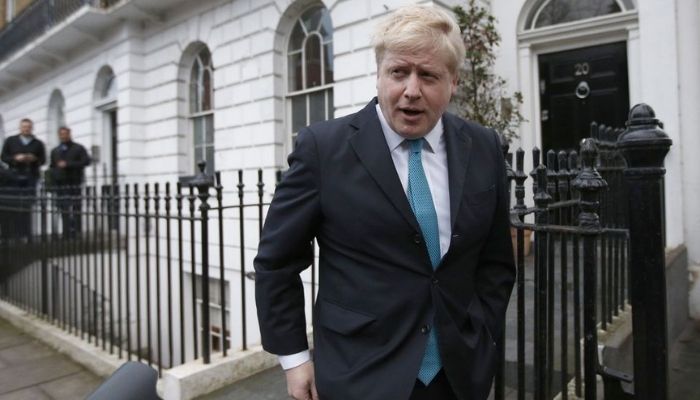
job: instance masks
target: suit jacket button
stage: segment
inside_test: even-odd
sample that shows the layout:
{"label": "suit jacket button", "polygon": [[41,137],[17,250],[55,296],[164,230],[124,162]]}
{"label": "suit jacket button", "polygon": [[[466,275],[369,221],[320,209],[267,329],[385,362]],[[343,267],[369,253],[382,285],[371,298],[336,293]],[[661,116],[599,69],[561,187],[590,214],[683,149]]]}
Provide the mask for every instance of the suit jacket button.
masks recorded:
{"label": "suit jacket button", "polygon": [[424,335],[429,333],[431,328],[429,324],[425,324],[427,325],[423,325],[420,330],[421,333],[424,334]]}
{"label": "suit jacket button", "polygon": [[438,279],[434,277],[432,280],[433,285],[438,285],[439,281]]}
{"label": "suit jacket button", "polygon": [[415,234],[414,237],[414,242],[417,244],[421,244],[421,235],[419,234]]}

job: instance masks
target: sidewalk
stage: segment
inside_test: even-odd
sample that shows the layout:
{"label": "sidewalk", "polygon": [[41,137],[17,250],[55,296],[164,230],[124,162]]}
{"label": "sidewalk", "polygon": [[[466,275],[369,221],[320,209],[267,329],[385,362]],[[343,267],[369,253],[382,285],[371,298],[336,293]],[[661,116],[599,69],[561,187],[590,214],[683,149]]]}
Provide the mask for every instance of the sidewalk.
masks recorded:
{"label": "sidewalk", "polygon": [[699,382],[700,374],[700,325],[696,322],[689,322],[671,350],[669,358],[670,391],[670,395],[669,399],[690,400],[700,400],[700,386]]}
{"label": "sidewalk", "polygon": [[[700,386],[698,382],[700,375],[700,328],[690,321],[671,350],[669,356],[669,371],[670,387],[669,400],[700,400]],[[279,400],[287,399],[284,375],[280,367],[276,367],[257,374],[206,396],[199,398],[199,400]],[[506,399],[516,398],[516,393],[511,389],[507,389]],[[602,385],[599,390],[600,398],[602,398]],[[631,371],[631,364],[628,369]],[[4,399],[0,395],[0,400]]]}
{"label": "sidewalk", "polygon": [[284,374],[281,368],[278,366],[257,374],[205,396],[198,398],[198,400],[284,400],[288,399]]}
{"label": "sidewalk", "polygon": [[80,399],[84,398],[89,394],[100,384],[102,380],[68,358],[36,340],[31,336],[20,331],[3,319],[0,319],[0,400],[39,400]]}

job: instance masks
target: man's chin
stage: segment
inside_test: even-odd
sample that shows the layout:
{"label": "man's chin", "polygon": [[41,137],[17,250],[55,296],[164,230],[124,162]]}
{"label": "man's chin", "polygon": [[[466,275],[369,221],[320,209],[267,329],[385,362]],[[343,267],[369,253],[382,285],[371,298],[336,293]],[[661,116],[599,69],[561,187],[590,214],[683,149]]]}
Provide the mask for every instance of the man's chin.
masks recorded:
{"label": "man's chin", "polygon": [[429,131],[423,126],[412,125],[404,124],[402,128],[397,132],[403,137],[409,139],[415,139],[424,137]]}

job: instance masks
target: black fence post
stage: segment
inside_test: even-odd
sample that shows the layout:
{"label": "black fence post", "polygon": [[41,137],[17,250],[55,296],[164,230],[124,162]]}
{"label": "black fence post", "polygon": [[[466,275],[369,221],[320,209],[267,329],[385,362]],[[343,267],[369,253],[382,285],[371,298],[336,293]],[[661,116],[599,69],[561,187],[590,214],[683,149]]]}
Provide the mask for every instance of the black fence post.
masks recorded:
{"label": "black fence post", "polygon": [[46,201],[47,191],[45,187],[42,187],[40,194],[40,202],[41,236],[41,313],[43,317],[47,317],[49,312],[48,291],[48,259],[47,236],[47,206]]}
{"label": "black fence post", "polygon": [[[534,398],[539,400],[549,398],[549,390],[547,368],[548,357],[553,356],[548,351],[549,333],[547,321],[548,298],[547,261],[549,238],[548,232],[544,230],[536,230],[535,237],[535,294],[534,327],[535,331],[534,344]],[[547,169],[542,163],[535,168],[536,182],[534,198],[535,206],[535,224],[540,227],[549,224],[549,213],[548,206],[552,199],[547,192]]]}
{"label": "black fence post", "polygon": [[242,350],[247,350],[247,322],[246,287],[245,281],[246,277],[245,259],[245,239],[244,190],[245,186],[243,182],[243,171],[238,169],[238,184],[237,184],[239,203],[238,207],[239,215],[239,236],[240,258],[241,302],[241,326]]}
{"label": "black fence post", "polygon": [[208,203],[208,198],[210,197],[209,190],[214,184],[212,176],[206,175],[205,170],[207,162],[201,161],[197,164],[201,172],[194,179],[191,184],[197,188],[200,204],[199,208],[201,221],[201,261],[202,277],[201,281],[202,285],[202,324],[203,328],[202,335],[202,348],[203,360],[205,364],[210,363],[211,345],[211,332],[209,298],[209,254],[208,225],[208,212],[210,207]]}
{"label": "black fence post", "polygon": [[628,163],[624,173],[628,193],[630,244],[629,262],[633,267],[631,271],[631,297],[634,339],[634,376],[636,400],[664,400],[668,398],[668,365],[665,264],[663,225],[664,221],[663,192],[664,160],[673,142],[662,129],[652,108],[644,103],[633,107],[629,116],[628,127],[616,143]]}
{"label": "black fence post", "polygon": [[593,139],[585,139],[581,146],[581,154],[582,162],[581,171],[572,184],[580,194],[580,205],[579,224],[583,241],[583,294],[584,368],[584,400],[596,400],[597,345],[596,305],[597,265],[598,261],[596,240],[600,233],[601,226],[598,213],[600,190],[608,186],[595,169],[597,150]]}

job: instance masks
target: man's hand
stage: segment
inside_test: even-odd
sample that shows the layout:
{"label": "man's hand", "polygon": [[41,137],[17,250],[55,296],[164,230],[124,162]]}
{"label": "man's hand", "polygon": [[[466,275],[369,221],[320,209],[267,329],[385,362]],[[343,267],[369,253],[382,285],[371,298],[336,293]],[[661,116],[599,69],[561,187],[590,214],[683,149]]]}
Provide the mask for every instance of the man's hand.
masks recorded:
{"label": "man's hand", "polygon": [[68,163],[64,160],[61,160],[57,161],[57,167],[60,168],[66,168],[67,164]]}
{"label": "man's hand", "polygon": [[318,400],[319,398],[315,384],[313,361],[308,361],[298,366],[285,371],[287,384],[288,395],[297,400]]}
{"label": "man's hand", "polygon": [[34,154],[28,153],[19,153],[14,156],[14,160],[17,162],[22,163],[31,163],[37,160],[37,158]]}

